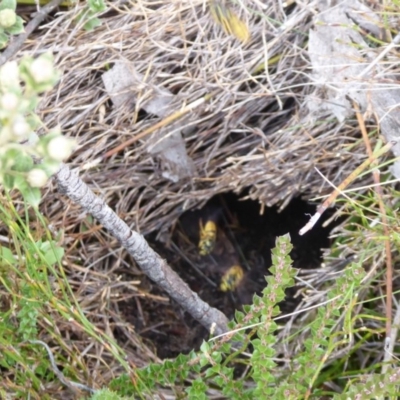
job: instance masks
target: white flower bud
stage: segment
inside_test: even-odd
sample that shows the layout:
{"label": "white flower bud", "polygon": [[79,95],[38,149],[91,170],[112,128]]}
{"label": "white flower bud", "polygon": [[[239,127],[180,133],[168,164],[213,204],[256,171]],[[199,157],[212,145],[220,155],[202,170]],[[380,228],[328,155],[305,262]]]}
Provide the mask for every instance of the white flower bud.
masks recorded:
{"label": "white flower bud", "polygon": [[39,57],[33,61],[30,67],[30,71],[36,83],[44,83],[48,82],[53,78],[54,74],[54,70],[52,62],[48,59],[41,57]]}
{"label": "white flower bud", "polygon": [[16,22],[16,14],[13,10],[9,9],[4,9],[0,11],[0,26],[3,28],[9,28],[15,24]]}
{"label": "white flower bud", "polygon": [[36,169],[33,169],[28,173],[27,180],[31,187],[43,187],[46,183],[48,179],[46,174],[43,170],[35,168]]}
{"label": "white flower bud", "polygon": [[6,111],[13,111],[17,108],[18,104],[18,96],[13,93],[5,93],[1,98],[0,100],[1,108]]}
{"label": "white flower bud", "polygon": [[2,91],[6,91],[6,89],[13,89],[17,87],[19,88],[20,86],[19,73],[18,65],[16,61],[11,61],[3,65],[0,69],[0,86],[2,90]]}
{"label": "white flower bud", "polygon": [[13,123],[12,126],[12,130],[15,135],[21,137],[27,136],[31,131],[31,129],[29,125],[23,117],[17,117]]}
{"label": "white flower bud", "polygon": [[48,155],[56,161],[62,161],[68,158],[72,152],[74,147],[74,143],[72,140],[68,139],[63,136],[57,136],[49,142],[47,149]]}

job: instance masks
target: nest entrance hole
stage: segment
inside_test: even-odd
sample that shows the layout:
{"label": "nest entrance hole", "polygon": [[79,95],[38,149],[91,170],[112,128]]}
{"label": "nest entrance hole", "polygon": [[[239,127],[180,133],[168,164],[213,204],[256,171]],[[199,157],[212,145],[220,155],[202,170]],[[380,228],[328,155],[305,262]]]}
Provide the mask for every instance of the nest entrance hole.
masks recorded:
{"label": "nest entrance hole", "polygon": [[[195,292],[205,301],[224,312],[231,320],[234,316],[234,312],[245,304],[250,304],[255,293],[260,294],[266,283],[265,278],[271,265],[271,250],[275,245],[276,237],[290,232],[293,249],[291,255],[294,267],[299,269],[318,268],[322,261],[322,251],[330,246],[329,233],[334,226],[322,227],[323,219],[309,232],[302,237],[298,233],[316,210],[316,206],[298,198],[292,200],[281,213],[277,207],[265,207],[262,214],[259,202],[251,200],[241,200],[245,194],[239,196],[232,193],[217,194],[201,208],[183,213],[171,230],[169,239],[165,244],[155,240],[155,234],[147,237],[153,247]],[[176,304],[169,302],[159,302],[150,299],[142,301],[139,309],[137,302],[129,306],[129,320],[134,323],[136,330],[144,338],[149,340],[160,358],[174,357],[181,353],[186,353],[194,349],[198,349],[203,340],[208,338],[209,333]],[[216,228],[216,238],[214,246],[209,254],[199,255],[200,230],[205,228],[208,221],[212,221]],[[239,266],[244,272],[238,284],[233,283],[231,290],[221,290],[221,284],[227,271],[234,266]],[[280,306],[284,313],[292,311],[299,301],[293,298],[296,289],[286,292],[286,300]],[[165,297],[164,293],[149,282],[151,293]],[[132,321],[133,315],[142,316],[136,318]]]}

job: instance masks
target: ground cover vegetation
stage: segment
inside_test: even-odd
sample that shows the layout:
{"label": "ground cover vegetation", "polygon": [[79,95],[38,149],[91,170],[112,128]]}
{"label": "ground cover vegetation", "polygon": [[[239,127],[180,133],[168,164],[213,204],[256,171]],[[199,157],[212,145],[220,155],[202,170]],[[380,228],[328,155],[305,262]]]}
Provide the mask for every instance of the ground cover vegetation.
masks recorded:
{"label": "ground cover vegetation", "polygon": [[5,0],[0,5],[0,142],[0,398],[69,399],[239,399],[363,399],[398,398],[400,375],[397,338],[400,320],[399,291],[398,157],[399,105],[397,32],[400,4],[350,1],[338,4],[299,2],[197,0],[179,1],[52,2],[46,5],[24,6]]}

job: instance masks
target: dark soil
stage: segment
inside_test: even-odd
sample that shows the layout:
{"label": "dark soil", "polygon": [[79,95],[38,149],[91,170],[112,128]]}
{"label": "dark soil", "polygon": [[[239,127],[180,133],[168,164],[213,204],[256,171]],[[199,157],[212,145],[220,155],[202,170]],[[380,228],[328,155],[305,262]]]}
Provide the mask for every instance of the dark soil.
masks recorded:
{"label": "dark soil", "polygon": [[[241,309],[243,304],[250,304],[254,293],[260,294],[265,285],[265,277],[271,264],[271,250],[275,244],[276,237],[290,232],[293,246],[291,255],[294,267],[303,269],[319,267],[322,261],[322,250],[330,247],[329,234],[333,226],[322,228],[322,221],[303,237],[297,233],[315,211],[316,206],[299,199],[292,200],[281,213],[277,207],[265,208],[260,216],[260,205],[257,201],[247,200],[241,201],[239,196],[229,193],[215,196],[202,209],[185,212],[174,226],[166,243],[153,240],[156,235],[147,238],[152,246],[204,301],[224,312],[232,320],[236,309]],[[151,347],[155,347],[156,354],[161,358],[174,357],[180,353],[187,353],[193,349],[198,349],[203,340],[208,338],[208,332],[176,304],[168,300],[163,292],[144,277],[141,285],[154,296],[158,295],[161,299],[138,298],[120,305],[122,312]],[[204,225],[207,220],[214,220],[218,230],[215,247],[210,255],[200,256],[198,247],[200,224]],[[224,292],[220,290],[221,277],[233,265],[240,265],[244,271],[244,277],[233,291]],[[284,313],[291,312],[300,300],[292,298],[297,289],[293,288],[287,292],[287,297],[280,307]]]}

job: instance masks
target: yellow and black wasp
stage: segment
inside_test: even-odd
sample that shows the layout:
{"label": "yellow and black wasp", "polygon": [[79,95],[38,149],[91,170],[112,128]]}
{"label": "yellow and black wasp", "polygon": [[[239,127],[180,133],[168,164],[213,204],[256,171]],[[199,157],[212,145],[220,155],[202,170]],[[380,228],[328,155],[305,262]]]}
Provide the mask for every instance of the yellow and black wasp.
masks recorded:
{"label": "yellow and black wasp", "polygon": [[199,222],[200,228],[200,238],[198,246],[199,250],[199,254],[203,256],[210,254],[214,249],[217,238],[217,227],[216,222],[210,219],[206,221],[204,225],[201,218]]}
{"label": "yellow and black wasp", "polygon": [[247,24],[239,18],[231,8],[227,5],[226,0],[209,0],[209,4],[210,10],[214,20],[220,25],[227,34],[234,36],[245,44],[250,38],[250,33]]}
{"label": "yellow and black wasp", "polygon": [[221,279],[220,288],[221,291],[225,292],[229,291],[233,291],[239,286],[242,281],[244,277],[244,272],[243,268],[238,265],[233,265],[225,272]]}

